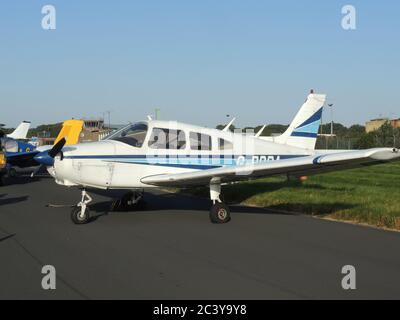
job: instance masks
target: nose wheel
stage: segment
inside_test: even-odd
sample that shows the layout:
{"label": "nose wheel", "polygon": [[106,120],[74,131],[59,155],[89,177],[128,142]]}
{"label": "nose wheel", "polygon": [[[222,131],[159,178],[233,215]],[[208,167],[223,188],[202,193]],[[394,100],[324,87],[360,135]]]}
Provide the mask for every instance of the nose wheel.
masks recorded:
{"label": "nose wheel", "polygon": [[82,207],[74,207],[72,211],[71,212],[71,217],[72,221],[76,224],[85,224],[89,222],[90,218],[90,211],[88,207],[86,207],[83,211]]}
{"label": "nose wheel", "polygon": [[90,218],[90,211],[88,205],[92,200],[92,199],[86,191],[84,188],[82,191],[82,197],[80,202],[72,209],[71,213],[71,217],[72,221],[76,224],[85,224],[89,222]]}

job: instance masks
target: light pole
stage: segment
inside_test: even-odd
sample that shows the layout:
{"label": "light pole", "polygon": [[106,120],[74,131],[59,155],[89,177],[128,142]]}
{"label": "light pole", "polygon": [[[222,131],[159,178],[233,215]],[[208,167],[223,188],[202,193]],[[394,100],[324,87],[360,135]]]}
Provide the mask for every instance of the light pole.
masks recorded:
{"label": "light pole", "polygon": [[108,128],[110,131],[111,126],[110,121],[110,115],[111,111],[109,110],[105,111],[106,114],[107,112],[108,118]]}
{"label": "light pole", "polygon": [[155,120],[159,120],[159,116],[160,110],[159,108],[155,108]]}
{"label": "light pole", "polygon": [[331,120],[331,136],[333,136],[333,104],[328,104],[329,108],[330,106]]}

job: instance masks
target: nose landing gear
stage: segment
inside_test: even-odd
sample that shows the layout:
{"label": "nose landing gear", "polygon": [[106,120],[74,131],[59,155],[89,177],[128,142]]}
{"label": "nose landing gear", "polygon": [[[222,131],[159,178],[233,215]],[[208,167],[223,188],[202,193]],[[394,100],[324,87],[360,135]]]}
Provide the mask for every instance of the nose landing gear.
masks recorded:
{"label": "nose landing gear", "polygon": [[[121,198],[112,202],[111,211],[123,211],[138,210],[143,209],[145,204],[143,198],[143,192],[128,192]],[[86,191],[84,187],[81,192],[82,196],[81,201],[75,206],[73,208],[71,212],[71,220],[76,224],[85,224],[89,222],[91,218],[88,204],[92,202],[92,198]]]}
{"label": "nose landing gear", "polygon": [[72,221],[76,224],[85,224],[89,222],[90,218],[90,211],[88,207],[88,203],[92,202],[92,199],[86,191],[85,189],[82,189],[82,197],[80,202],[75,206],[71,212],[71,217]]}

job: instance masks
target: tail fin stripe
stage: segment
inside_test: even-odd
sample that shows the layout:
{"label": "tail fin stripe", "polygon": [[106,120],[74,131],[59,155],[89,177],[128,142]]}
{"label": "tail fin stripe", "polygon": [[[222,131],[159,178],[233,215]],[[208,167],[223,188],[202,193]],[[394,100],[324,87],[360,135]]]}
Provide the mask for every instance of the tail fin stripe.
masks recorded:
{"label": "tail fin stripe", "polygon": [[296,147],[311,150],[315,149],[316,142],[324,105],[326,100],[326,95],[322,94],[318,94],[310,93],[306,100],[296,115],[294,119],[286,131],[281,135],[272,140],[277,143],[284,144]]}
{"label": "tail fin stripe", "polygon": [[300,128],[313,123],[318,122],[321,120],[323,108],[322,106],[318,111],[307,120],[297,127],[298,128]]}
{"label": "tail fin stripe", "polygon": [[320,123],[320,119],[316,121],[302,127],[300,127],[294,130],[291,135],[294,136],[299,136],[298,134],[304,133],[311,134],[312,134],[312,137],[316,137],[317,135]]}
{"label": "tail fin stripe", "polygon": [[308,132],[293,132],[291,136],[298,137],[317,138],[317,134],[316,133]]}

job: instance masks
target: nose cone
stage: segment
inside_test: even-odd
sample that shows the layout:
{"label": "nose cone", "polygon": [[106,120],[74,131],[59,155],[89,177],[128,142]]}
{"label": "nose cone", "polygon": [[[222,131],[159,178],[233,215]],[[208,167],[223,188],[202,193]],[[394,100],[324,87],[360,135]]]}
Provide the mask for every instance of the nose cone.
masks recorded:
{"label": "nose cone", "polygon": [[42,165],[49,166],[53,166],[54,164],[54,158],[53,158],[49,155],[48,151],[45,151],[38,153],[34,158],[35,161]]}

